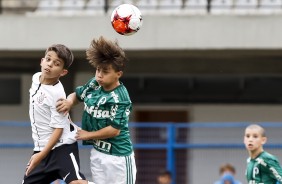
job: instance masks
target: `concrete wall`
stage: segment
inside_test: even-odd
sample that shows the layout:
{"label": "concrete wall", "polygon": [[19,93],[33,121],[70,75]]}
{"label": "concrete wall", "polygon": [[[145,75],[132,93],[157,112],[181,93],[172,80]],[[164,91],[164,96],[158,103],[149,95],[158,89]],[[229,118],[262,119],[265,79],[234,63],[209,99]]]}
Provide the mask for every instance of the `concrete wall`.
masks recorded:
{"label": "concrete wall", "polygon": [[110,24],[110,16],[77,16],[73,17],[55,16],[19,16],[15,15],[11,16],[0,16],[0,25],[1,29],[0,40],[0,50],[32,50],[45,49],[48,44],[60,42],[70,46],[73,49],[83,50],[88,47],[91,39],[102,35],[111,38],[116,38],[124,48],[133,50],[140,49],[217,49],[239,48],[241,49],[248,48],[262,48],[277,49],[282,48],[282,15],[201,15],[197,16],[185,15],[164,15],[144,16],[144,21],[143,26],[137,34],[133,36],[122,36],[115,33]]}

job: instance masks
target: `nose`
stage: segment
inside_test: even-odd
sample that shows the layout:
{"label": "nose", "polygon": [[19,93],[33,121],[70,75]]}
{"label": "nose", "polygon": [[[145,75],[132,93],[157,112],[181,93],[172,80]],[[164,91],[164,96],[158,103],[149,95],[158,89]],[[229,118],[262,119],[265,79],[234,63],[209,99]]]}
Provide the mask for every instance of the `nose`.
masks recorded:
{"label": "nose", "polygon": [[96,77],[98,78],[102,78],[102,73],[100,72],[96,72]]}
{"label": "nose", "polygon": [[51,67],[53,66],[53,62],[51,60],[50,63],[49,61],[47,65],[50,67]]}

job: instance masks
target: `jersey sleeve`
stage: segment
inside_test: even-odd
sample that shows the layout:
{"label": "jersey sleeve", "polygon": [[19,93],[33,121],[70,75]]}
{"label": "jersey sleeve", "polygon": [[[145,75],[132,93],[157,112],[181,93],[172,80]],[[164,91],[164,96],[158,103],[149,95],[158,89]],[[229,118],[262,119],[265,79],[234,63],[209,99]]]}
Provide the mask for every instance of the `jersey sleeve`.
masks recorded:
{"label": "jersey sleeve", "polygon": [[129,117],[132,107],[130,102],[126,102],[128,103],[120,103],[116,104],[111,107],[110,117],[111,123],[110,123],[112,127],[117,128],[115,129],[120,129],[124,127],[128,126]]}
{"label": "jersey sleeve", "polygon": [[282,169],[277,159],[275,157],[273,158],[269,158],[267,161],[267,165],[272,177],[281,183],[282,181]]}
{"label": "jersey sleeve", "polygon": [[63,113],[59,113],[56,109],[56,104],[58,99],[61,98],[66,98],[64,91],[55,90],[52,96],[54,98],[51,98],[49,104],[50,102],[51,119],[50,123],[50,127],[57,128],[64,128],[66,126],[66,122],[68,122],[68,116],[64,116]]}
{"label": "jersey sleeve", "polygon": [[84,99],[88,90],[91,88],[94,88],[99,86],[95,78],[95,77],[91,79],[86,83],[86,84],[82,86],[78,86],[75,90],[76,96],[79,101],[84,101]]}

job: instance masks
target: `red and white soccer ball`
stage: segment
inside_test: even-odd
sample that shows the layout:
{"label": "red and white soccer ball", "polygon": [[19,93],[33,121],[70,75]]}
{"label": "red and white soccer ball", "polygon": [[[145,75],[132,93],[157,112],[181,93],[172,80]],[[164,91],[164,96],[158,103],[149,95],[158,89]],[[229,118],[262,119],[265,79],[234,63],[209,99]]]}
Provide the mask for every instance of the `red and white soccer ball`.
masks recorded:
{"label": "red and white soccer ball", "polygon": [[116,32],[122,35],[126,35],[126,36],[134,34],[141,28],[142,24],[142,16],[140,10],[135,6],[131,4],[123,4],[121,5],[120,5],[114,9],[111,15],[111,23],[113,27]]}

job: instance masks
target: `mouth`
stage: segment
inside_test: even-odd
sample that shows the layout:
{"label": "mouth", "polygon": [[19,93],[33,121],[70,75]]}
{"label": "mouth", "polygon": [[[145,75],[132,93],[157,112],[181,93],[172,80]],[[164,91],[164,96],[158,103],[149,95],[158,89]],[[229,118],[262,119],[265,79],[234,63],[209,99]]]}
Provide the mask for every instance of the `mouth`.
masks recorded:
{"label": "mouth", "polygon": [[49,73],[51,71],[47,68],[46,68],[43,70],[47,73]]}

